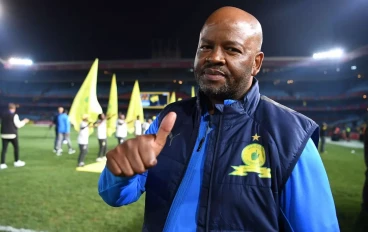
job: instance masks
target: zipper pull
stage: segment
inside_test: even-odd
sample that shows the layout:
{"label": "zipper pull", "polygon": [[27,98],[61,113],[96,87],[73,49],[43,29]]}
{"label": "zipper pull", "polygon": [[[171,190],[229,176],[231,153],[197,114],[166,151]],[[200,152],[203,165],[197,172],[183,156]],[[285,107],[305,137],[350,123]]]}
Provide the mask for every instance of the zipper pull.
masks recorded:
{"label": "zipper pull", "polygon": [[198,153],[201,149],[205,138],[204,136],[200,141],[198,146],[197,151]]}

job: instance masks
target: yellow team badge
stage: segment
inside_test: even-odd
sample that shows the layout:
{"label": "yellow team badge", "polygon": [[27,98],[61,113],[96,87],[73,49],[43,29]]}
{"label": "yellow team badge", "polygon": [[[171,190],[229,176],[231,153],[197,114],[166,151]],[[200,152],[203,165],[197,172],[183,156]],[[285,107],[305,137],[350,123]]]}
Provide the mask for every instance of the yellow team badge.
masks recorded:
{"label": "yellow team badge", "polygon": [[[258,173],[260,178],[271,178],[271,169],[266,167],[261,167],[265,164],[266,160],[266,157],[265,150],[263,146],[257,143],[253,143],[248,145],[242,150],[241,157],[245,165],[236,166],[232,166],[235,170],[228,175],[245,176],[247,176],[249,172]],[[253,137],[253,141],[256,140],[258,141],[259,136],[256,134],[255,136],[251,136]]]}

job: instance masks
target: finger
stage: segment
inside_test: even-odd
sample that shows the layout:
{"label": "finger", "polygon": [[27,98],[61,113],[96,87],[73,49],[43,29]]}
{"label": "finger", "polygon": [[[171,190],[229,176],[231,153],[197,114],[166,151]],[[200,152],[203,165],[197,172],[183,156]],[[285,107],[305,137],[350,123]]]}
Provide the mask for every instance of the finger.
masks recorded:
{"label": "finger", "polygon": [[120,158],[119,156],[119,161],[118,165],[120,166],[123,176],[127,177],[131,177],[131,176],[135,175],[135,174],[131,166],[129,161],[128,161],[127,157],[123,156],[121,156]]}
{"label": "finger", "polygon": [[159,129],[156,135],[155,143],[159,149],[158,154],[164,146],[166,142],[166,140],[169,135],[171,131],[174,126],[176,119],[177,116],[175,112],[170,112],[170,113],[166,115],[162,121]]}
{"label": "finger", "polygon": [[114,159],[109,156],[109,154],[106,155],[107,158],[106,165],[109,171],[116,176],[120,176],[122,173],[121,169]]}
{"label": "finger", "polygon": [[138,152],[145,168],[147,169],[152,167],[156,165],[157,161],[156,158],[156,154],[154,150],[152,148],[152,143],[154,142],[155,136],[153,135],[144,135],[146,136],[139,138],[143,141],[140,141],[140,145],[138,147]]}
{"label": "finger", "polygon": [[107,158],[112,160],[112,161],[116,163],[120,172],[118,175],[127,176],[133,176],[134,174],[134,172],[131,167],[129,162],[126,158],[124,152],[124,150],[127,150],[124,145],[118,145],[115,149],[111,151],[107,154]]}
{"label": "finger", "polygon": [[146,170],[146,169],[140,156],[139,152],[133,152],[135,153],[131,153],[127,154],[127,159],[129,162],[131,167],[135,174],[140,174],[145,172]]}

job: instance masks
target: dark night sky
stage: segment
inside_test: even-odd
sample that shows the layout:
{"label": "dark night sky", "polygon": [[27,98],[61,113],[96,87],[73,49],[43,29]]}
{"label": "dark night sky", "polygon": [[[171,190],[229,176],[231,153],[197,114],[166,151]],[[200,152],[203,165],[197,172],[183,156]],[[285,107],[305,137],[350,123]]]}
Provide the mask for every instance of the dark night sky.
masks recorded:
{"label": "dark night sky", "polygon": [[308,56],[321,49],[327,49],[339,46],[348,51],[355,48],[368,44],[368,0],[360,0],[237,0],[221,1],[217,0],[201,1],[184,0],[156,1],[130,1],[126,0],[114,1],[102,0],[98,1],[36,0],[0,0],[1,9],[0,22],[0,57],[5,59],[12,55],[27,56],[36,61],[54,61],[91,60],[97,57],[102,60],[127,59],[147,59],[151,57],[152,39],[174,40],[178,38],[183,57],[188,58],[194,57],[199,31],[204,21],[212,11],[222,6],[231,5],[244,9],[257,17],[263,26],[264,36],[264,43],[263,50],[266,56]]}

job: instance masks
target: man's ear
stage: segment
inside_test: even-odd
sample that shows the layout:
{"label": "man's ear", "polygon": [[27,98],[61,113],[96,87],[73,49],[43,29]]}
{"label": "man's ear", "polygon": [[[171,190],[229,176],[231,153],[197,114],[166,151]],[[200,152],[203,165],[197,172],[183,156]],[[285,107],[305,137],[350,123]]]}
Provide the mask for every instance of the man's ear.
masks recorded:
{"label": "man's ear", "polygon": [[263,61],[264,57],[264,53],[262,52],[258,52],[256,56],[255,57],[253,64],[252,71],[252,76],[256,76],[259,72],[261,68]]}

